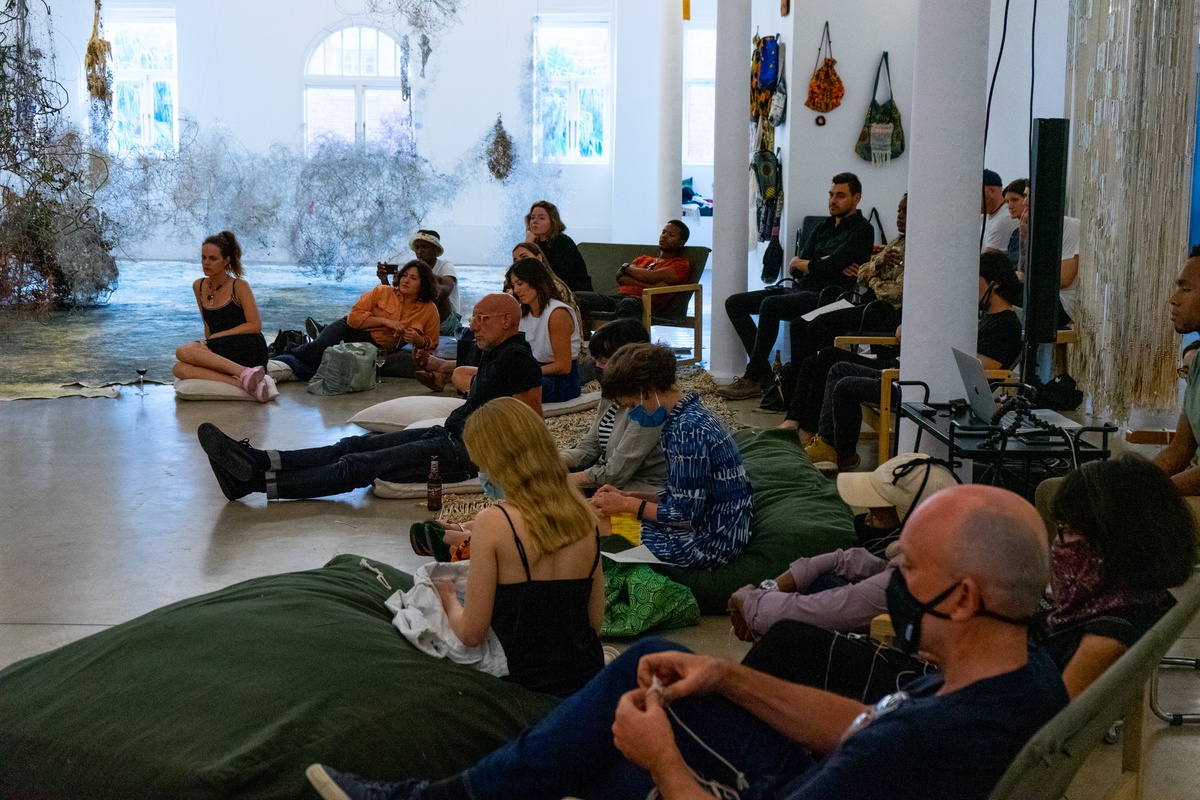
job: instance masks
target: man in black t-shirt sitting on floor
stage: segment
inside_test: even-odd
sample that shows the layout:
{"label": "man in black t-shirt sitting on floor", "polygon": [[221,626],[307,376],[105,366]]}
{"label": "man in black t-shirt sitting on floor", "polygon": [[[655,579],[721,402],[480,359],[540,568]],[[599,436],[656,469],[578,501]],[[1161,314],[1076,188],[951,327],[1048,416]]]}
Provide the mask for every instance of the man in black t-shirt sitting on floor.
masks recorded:
{"label": "man in black t-shirt sitting on floor", "polygon": [[371,484],[376,477],[395,482],[418,482],[427,479],[432,458],[437,456],[442,477],[449,481],[465,480],[479,472],[469,459],[461,436],[467,417],[486,402],[502,396],[514,396],[541,414],[541,369],[518,326],[521,317],[519,304],[508,294],[486,295],[475,307],[470,326],[483,353],[478,368],[462,367],[455,371],[455,383],[468,391],[466,402],[450,414],[442,426],[345,438],[330,446],[291,451],[260,450],[230,438],[209,422],[201,425],[197,433],[222,490],[230,501],[255,492],[266,492],[269,498],[299,499],[334,495]]}

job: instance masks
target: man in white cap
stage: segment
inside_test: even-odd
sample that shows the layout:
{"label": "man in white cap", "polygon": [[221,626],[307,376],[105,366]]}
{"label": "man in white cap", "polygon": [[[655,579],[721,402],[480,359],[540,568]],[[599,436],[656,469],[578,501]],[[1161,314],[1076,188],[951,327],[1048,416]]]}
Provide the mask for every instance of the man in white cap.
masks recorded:
{"label": "man in white cap", "polygon": [[[410,246],[416,258],[431,268],[438,286],[437,303],[441,322],[440,333],[444,336],[454,336],[457,332],[462,320],[456,272],[453,263],[440,257],[445,253],[438,232],[430,229],[421,229],[410,239]],[[385,264],[379,263],[377,267],[377,274],[383,284],[389,283]],[[392,259],[397,262],[405,261],[401,253]]]}
{"label": "man in white cap", "polygon": [[[755,641],[778,621],[793,620],[834,631],[860,631],[868,629],[873,618],[886,612],[886,589],[895,565],[861,547],[795,560],[784,573],[755,587],[749,584],[731,595],[728,608],[736,636],[745,641]],[[871,472],[841,473],[838,477],[838,493],[848,505],[868,510],[855,520],[861,542],[894,540],[907,515],[918,503],[940,490],[959,482],[943,462],[918,452],[896,456]]]}

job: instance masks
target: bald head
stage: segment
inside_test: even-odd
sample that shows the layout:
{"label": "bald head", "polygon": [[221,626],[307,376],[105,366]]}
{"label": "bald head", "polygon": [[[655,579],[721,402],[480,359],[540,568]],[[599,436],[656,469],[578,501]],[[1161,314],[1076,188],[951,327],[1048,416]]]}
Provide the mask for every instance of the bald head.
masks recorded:
{"label": "bald head", "polygon": [[1192,257],[1187,260],[1176,281],[1176,287],[1169,300],[1171,321],[1176,332],[1182,334],[1200,331],[1200,257]]}
{"label": "bald head", "polygon": [[1043,521],[1032,505],[1011,491],[977,484],[951,487],[936,493],[914,510],[902,536],[902,549],[916,548],[951,580],[971,577],[979,585],[986,607],[995,613],[1015,618],[1029,617],[1034,611],[1050,578],[1048,549]]}
{"label": "bald head", "polygon": [[521,314],[520,305],[516,299],[510,295],[501,293],[487,294],[475,304],[471,325],[471,329],[474,333],[477,346],[485,350],[492,349],[517,333]]}

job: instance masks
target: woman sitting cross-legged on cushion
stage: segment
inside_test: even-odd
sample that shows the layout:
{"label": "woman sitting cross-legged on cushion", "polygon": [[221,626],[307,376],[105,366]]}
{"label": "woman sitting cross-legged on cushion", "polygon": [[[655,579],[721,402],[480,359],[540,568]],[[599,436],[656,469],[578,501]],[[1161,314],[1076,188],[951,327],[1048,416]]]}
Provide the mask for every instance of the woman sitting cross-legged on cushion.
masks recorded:
{"label": "woman sitting cross-legged on cushion", "polygon": [[537,413],[515,398],[498,398],[482,406],[469,417],[462,435],[469,457],[479,468],[481,479],[499,489],[505,500],[480,512],[472,526],[471,560],[465,604],[459,602],[452,583],[440,581],[437,586],[452,629],[465,646],[479,646],[493,629],[507,656],[510,680],[534,690],[565,696],[582,687],[604,664],[598,632],[604,617],[604,588],[595,515],[578,490],[571,487],[549,431]]}
{"label": "woman sitting cross-legged on cushion", "polygon": [[415,259],[398,268],[392,286],[376,286],[361,295],[347,316],[324,327],[312,342],[290,349],[276,359],[288,364],[299,379],[306,380],[312,376],[320,365],[325,350],[334,345],[346,342],[365,342],[389,352],[411,344],[415,361],[438,347],[440,319],[436,303],[437,284],[431,269],[424,263]]}
{"label": "woman sitting cross-legged on cushion", "polygon": [[[570,471],[570,480],[585,491],[608,484],[632,492],[658,492],[663,486],[666,470],[665,460],[659,443],[661,428],[646,427],[631,421],[629,408],[622,408],[614,399],[601,400],[589,430],[582,436],[574,447],[561,452],[561,458]],[[622,319],[603,326],[592,337],[588,346],[595,363],[599,381],[604,382],[603,372],[613,354],[625,344],[649,342],[649,335],[639,320]]]}
{"label": "woman sitting cross-legged on cushion", "polygon": [[598,489],[591,502],[604,516],[602,527],[608,524],[608,517],[627,513],[641,519],[641,541],[658,559],[677,566],[711,568],[727,563],[742,551],[749,539],[752,513],[751,489],[738,449],[719,419],[703,406],[695,393],[684,395],[675,384],[676,362],[671,350],[661,346],[641,343],[622,346],[610,359],[604,371],[603,396],[629,409],[632,423],[646,427],[662,426],[661,444],[667,463],[666,487],[658,494],[640,494],[622,491],[608,484]]}
{"label": "woman sitting cross-legged on cushion", "polygon": [[176,378],[215,380],[240,387],[260,402],[266,402],[268,386],[264,383],[265,369],[268,357],[265,341],[261,333],[261,323],[254,296],[248,283],[242,279],[241,248],[232,232],[224,231],[203,240],[200,261],[205,277],[196,280],[192,287],[203,319],[205,338],[178,348],[173,373]]}

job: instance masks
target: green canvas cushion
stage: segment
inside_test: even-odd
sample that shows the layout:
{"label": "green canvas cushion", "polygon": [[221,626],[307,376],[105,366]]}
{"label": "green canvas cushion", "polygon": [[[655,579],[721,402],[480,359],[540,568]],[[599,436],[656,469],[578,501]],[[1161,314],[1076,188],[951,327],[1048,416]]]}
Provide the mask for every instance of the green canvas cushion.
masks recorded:
{"label": "green canvas cushion", "polygon": [[743,552],[724,567],[707,570],[655,566],[656,570],[692,590],[703,614],[725,614],[729,595],[743,586],[779,576],[793,560],[857,545],[852,512],[839,496],[835,484],[818,472],[800,446],[795,431],[776,429],[738,430],[733,437],[740,450],[753,492],[752,536]]}
{"label": "green canvas cushion", "polygon": [[320,569],[259,578],[166,607],[0,671],[0,797],[29,799],[228,798],[296,798],[309,796],[303,770],[313,761],[382,779],[446,776],[466,768],[548,712],[556,699],[416,651],[393,626],[384,602],[396,589],[411,589],[411,577],[385,564],[368,562],[383,573],[389,589],[356,556],[342,555]]}

